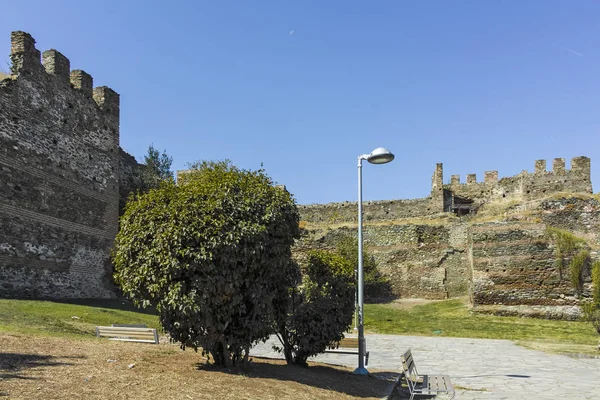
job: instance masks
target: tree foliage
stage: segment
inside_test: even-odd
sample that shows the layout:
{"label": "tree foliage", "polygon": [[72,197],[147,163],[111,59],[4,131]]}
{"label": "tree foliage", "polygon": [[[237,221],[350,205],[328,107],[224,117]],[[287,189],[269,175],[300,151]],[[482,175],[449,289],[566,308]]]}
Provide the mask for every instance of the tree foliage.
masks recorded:
{"label": "tree foliage", "polygon": [[226,162],[203,162],[192,165],[193,172],[187,175],[184,184],[177,186],[170,180],[165,181],[157,188],[133,197],[127,205],[116,240],[116,248],[113,255],[116,281],[127,295],[139,304],[156,306],[162,327],[184,348],[191,347],[210,354],[216,364],[225,366],[247,360],[249,346],[258,341],[266,339],[272,330],[276,297],[286,280],[285,272],[291,256],[290,248],[298,234],[298,213],[293,198],[287,191],[276,188],[263,170],[254,171],[242,170]]}
{"label": "tree foliage", "polygon": [[[555,265],[558,269],[561,280],[564,274],[564,268],[569,258],[573,258],[578,250],[584,248],[585,244],[585,240],[576,236],[569,231],[553,227],[547,227],[546,230],[545,235],[554,242],[556,249],[556,254]],[[570,271],[569,275],[572,276]],[[575,287],[576,291],[577,287]]]}
{"label": "tree foliage", "polygon": [[[363,263],[364,285],[364,295],[367,300],[374,300],[384,298],[388,298],[392,296],[389,279],[381,274],[377,268],[377,263],[374,257],[368,251],[368,249],[363,247]],[[356,270],[358,267],[358,245],[357,238],[353,236],[342,236],[336,243],[336,252],[350,262]]]}
{"label": "tree foliage", "polygon": [[276,331],[282,346],[279,350],[283,351],[288,364],[306,365],[307,358],[325,351],[327,347],[341,340],[352,322],[355,301],[354,268],[346,259],[337,254],[321,251],[314,251],[309,254],[308,263],[301,271],[295,263],[289,263],[286,274],[288,278],[286,290],[279,293],[280,302],[276,320]]}
{"label": "tree foliage", "polygon": [[142,178],[147,189],[159,187],[161,181],[169,180],[173,180],[173,173],[171,169],[173,158],[167,155],[166,150],[163,150],[162,155],[152,144],[148,146],[148,151],[144,158],[144,167],[142,170]]}
{"label": "tree foliage", "polygon": [[577,294],[581,295],[583,288],[583,273],[587,265],[589,267],[590,256],[590,252],[587,250],[580,250],[573,258],[569,264],[570,276],[571,283]]}
{"label": "tree foliage", "polygon": [[592,323],[597,332],[600,334],[600,261],[595,261],[592,266],[592,300],[590,303],[583,305],[584,314],[587,320]]}

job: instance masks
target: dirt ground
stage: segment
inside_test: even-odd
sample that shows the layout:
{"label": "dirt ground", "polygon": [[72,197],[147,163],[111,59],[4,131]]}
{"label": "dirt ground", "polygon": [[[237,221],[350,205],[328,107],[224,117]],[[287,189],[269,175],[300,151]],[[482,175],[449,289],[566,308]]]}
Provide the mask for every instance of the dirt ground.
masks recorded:
{"label": "dirt ground", "polygon": [[348,368],[314,363],[308,368],[285,366],[283,361],[254,358],[247,370],[233,369],[225,370],[206,365],[206,359],[192,350],[181,351],[177,346],[169,344],[153,345],[111,341],[104,339],[71,339],[0,333],[0,398],[13,399],[252,399],[379,399],[386,395],[390,385],[389,381],[368,376],[355,376]]}

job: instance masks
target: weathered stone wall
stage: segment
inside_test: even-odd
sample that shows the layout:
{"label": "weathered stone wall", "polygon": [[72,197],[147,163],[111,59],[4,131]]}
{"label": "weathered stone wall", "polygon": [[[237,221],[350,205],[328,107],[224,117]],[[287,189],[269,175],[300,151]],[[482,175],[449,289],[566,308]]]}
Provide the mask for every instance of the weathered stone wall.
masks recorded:
{"label": "weathered stone wall", "polygon": [[[401,218],[420,217],[426,215],[432,215],[440,212],[436,205],[432,203],[431,198],[419,198],[421,199],[403,200],[375,201],[364,202],[363,207],[363,221],[378,220],[392,220]],[[344,202],[342,203],[336,203],[305,205],[298,206],[302,221],[317,223],[324,223],[333,224],[338,223],[357,222],[357,202]]]}
{"label": "weathered stone wall", "polygon": [[[471,230],[470,246],[472,261],[472,280],[470,288],[470,294],[476,310],[509,315],[528,315],[548,318],[577,319],[581,313],[580,309],[581,299],[589,296],[591,288],[590,272],[590,264],[585,265],[583,273],[584,282],[582,296],[577,294],[570,281],[568,265],[558,268],[556,263],[557,255],[555,246],[546,234],[547,224],[541,223],[507,222],[494,222],[474,225]],[[570,222],[565,228],[581,228],[581,226]],[[598,258],[597,252],[592,252],[593,260]]]}
{"label": "weathered stone wall", "polygon": [[[380,272],[389,277],[393,293],[398,297],[440,299],[470,295],[475,310],[510,315],[526,315],[549,318],[575,319],[580,316],[581,296],[577,296],[571,284],[567,265],[561,270],[556,266],[557,250],[545,231],[550,226],[568,230],[585,239],[591,248],[592,260],[600,260],[600,200],[594,196],[582,195],[532,201],[491,222],[477,222],[476,216],[459,218],[449,216],[444,220],[438,215],[422,219],[423,223],[416,222],[412,219],[387,221],[373,219],[364,224],[364,245],[377,261]],[[296,256],[314,248],[334,249],[337,241],[343,236],[356,235],[356,225],[307,223],[304,235],[295,248]],[[591,287],[589,264],[584,271],[583,297],[589,296]]]}
{"label": "weathered stone wall", "polygon": [[[477,182],[475,174],[468,174],[467,183],[461,184],[459,175],[452,175],[451,183],[443,186],[455,196],[472,200],[479,205],[496,200],[514,200],[525,201],[543,198],[555,193],[565,192],[570,193],[592,193],[590,159],[586,157],[574,157],[571,162],[571,170],[566,170],[565,165],[565,160],[561,158],[554,160],[552,171],[546,171],[546,160],[539,160],[535,161],[535,171],[531,173],[524,171],[514,177],[506,177],[498,180],[498,171],[486,171],[484,182]],[[436,190],[435,184],[432,188],[432,192]]]}
{"label": "weathered stone wall", "polygon": [[[390,278],[392,292],[399,297],[413,297],[439,299],[466,295],[468,282],[466,256],[467,225],[457,224],[452,226],[403,224],[404,225],[367,225],[364,230],[364,245],[375,258],[381,273]],[[314,229],[305,229],[305,234],[295,247],[294,252],[297,258],[302,260],[305,252],[311,249],[334,249],[337,242],[342,236],[356,236],[356,229],[347,227],[328,230]]]}
{"label": "weathered stone wall", "polygon": [[120,148],[119,149],[119,215],[123,212],[130,193],[145,190],[145,185],[143,179],[143,170],[146,166],[137,162],[135,158]]}
{"label": "weathered stone wall", "polygon": [[0,209],[0,296],[35,297],[113,297],[110,275],[109,252],[118,227],[119,111],[119,95],[107,87],[93,88],[92,77],[83,71],[70,71],[70,61],[56,50],[44,51],[42,63],[33,38],[25,32],[13,32],[11,36],[11,77],[0,81]]}

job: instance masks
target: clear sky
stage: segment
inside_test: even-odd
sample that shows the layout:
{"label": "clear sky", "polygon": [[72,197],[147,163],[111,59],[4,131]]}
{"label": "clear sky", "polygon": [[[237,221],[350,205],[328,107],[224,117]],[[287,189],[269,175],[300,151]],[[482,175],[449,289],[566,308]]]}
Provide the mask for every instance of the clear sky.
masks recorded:
{"label": "clear sky", "polygon": [[239,167],[253,169],[263,167],[278,183],[285,184],[300,204],[356,200],[356,157],[381,145],[396,153],[392,164],[364,166],[364,200],[415,198],[428,196],[435,163],[444,162],[445,183],[451,175],[473,173],[482,181],[485,170],[499,170],[500,178],[533,169],[534,160],[539,159],[566,158],[582,155],[592,157],[592,180],[596,193],[600,185],[600,1],[507,0],[503,1],[309,1],[305,0],[205,1],[0,1],[0,69],[8,70],[11,30],[31,32],[41,51],[54,47],[69,58],[73,69],[83,69],[94,77],[95,86],[107,85],[121,94],[121,146],[141,161],[150,143],[174,157],[173,169],[184,169],[189,161],[230,159]]}

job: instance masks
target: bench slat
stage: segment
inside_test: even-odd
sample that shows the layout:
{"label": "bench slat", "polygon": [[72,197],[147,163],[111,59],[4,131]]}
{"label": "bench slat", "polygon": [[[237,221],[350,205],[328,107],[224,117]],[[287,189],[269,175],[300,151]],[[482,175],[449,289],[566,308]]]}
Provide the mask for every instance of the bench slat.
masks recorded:
{"label": "bench slat", "polygon": [[133,327],[125,327],[121,326],[117,327],[111,326],[100,326],[96,327],[96,337],[107,337],[111,340],[132,341],[150,343],[158,343],[158,335],[155,329],[151,328]]}

